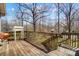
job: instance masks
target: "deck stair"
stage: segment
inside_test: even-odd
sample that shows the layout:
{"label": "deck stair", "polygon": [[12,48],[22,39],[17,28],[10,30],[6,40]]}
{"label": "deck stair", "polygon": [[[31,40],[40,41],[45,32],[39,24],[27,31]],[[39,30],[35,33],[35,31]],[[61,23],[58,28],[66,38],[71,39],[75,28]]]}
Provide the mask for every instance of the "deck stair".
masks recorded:
{"label": "deck stair", "polygon": [[[60,51],[60,52],[65,54],[69,56],[71,56],[75,55],[76,51],[79,50],[79,43],[77,42],[79,42],[77,37],[79,36],[75,34],[76,35],[72,34],[67,34],[72,36],[71,37],[69,40],[67,36],[67,38],[62,38],[57,36],[53,37],[52,37],[49,39],[43,42],[43,44],[50,54],[53,50],[53,52],[56,51]],[[59,41],[58,40],[59,38],[63,39]],[[65,37],[67,35],[66,33]]]}

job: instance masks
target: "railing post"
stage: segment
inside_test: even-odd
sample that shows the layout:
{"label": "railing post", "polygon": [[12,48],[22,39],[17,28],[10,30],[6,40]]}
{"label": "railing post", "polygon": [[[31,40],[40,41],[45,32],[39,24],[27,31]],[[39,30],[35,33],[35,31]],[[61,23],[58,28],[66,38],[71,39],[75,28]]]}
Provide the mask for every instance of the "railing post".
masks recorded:
{"label": "railing post", "polygon": [[51,31],[52,35],[51,40],[51,44],[52,48],[57,49],[58,45],[56,44],[58,44],[57,39],[57,34],[54,33],[54,31]]}
{"label": "railing post", "polygon": [[76,47],[76,34],[75,36],[75,40],[74,47]]}
{"label": "railing post", "polygon": [[77,48],[79,48],[79,42],[78,44],[79,40],[79,35],[77,35],[77,41],[76,45],[77,43]]}

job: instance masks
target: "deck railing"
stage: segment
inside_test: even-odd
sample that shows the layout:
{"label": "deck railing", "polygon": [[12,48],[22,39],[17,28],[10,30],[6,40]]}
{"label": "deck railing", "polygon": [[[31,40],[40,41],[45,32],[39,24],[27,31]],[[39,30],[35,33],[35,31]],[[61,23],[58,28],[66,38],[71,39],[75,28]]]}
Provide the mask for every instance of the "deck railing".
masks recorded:
{"label": "deck railing", "polygon": [[62,47],[65,47],[69,49],[74,49],[79,48],[79,33],[63,33],[59,34],[53,34],[50,36],[52,37],[43,42],[43,45],[47,47],[45,48],[48,48],[49,52],[51,50],[53,50],[57,49],[57,47],[62,45]]}
{"label": "deck railing", "polygon": [[70,46],[74,48],[79,48],[79,33],[63,33],[61,34],[63,38],[61,42],[61,44],[65,44]]}
{"label": "deck railing", "polygon": [[[23,32],[25,33],[25,40],[26,40],[41,48],[42,47],[41,44],[45,46],[49,51],[57,49],[57,47],[64,44],[64,46],[68,47],[68,48],[72,47],[73,48],[79,48],[79,33],[67,33],[55,34],[51,33],[39,32],[27,31]],[[21,33],[17,32],[18,39],[19,38],[20,38],[19,34]],[[10,32],[12,36],[13,39],[13,32]]]}

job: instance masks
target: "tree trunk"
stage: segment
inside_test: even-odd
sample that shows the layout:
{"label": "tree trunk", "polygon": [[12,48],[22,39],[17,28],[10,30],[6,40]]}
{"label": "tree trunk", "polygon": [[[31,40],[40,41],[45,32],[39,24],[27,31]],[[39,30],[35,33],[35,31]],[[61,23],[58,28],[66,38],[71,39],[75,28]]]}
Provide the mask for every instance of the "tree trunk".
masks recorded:
{"label": "tree trunk", "polygon": [[36,22],[35,24],[34,22],[33,27],[34,32],[36,32]]}
{"label": "tree trunk", "polygon": [[22,20],[22,24],[21,24],[23,27],[23,18]]}
{"label": "tree trunk", "polygon": [[60,29],[59,27],[60,23],[59,25],[59,2],[58,5],[58,34]]}

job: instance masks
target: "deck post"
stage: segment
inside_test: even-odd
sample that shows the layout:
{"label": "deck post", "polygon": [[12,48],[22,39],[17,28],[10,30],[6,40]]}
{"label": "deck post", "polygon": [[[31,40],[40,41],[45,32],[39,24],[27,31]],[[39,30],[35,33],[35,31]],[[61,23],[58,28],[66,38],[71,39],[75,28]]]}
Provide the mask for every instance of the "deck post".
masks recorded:
{"label": "deck post", "polygon": [[24,39],[24,30],[22,30],[21,33],[21,39]]}
{"label": "deck post", "polygon": [[24,39],[24,27],[20,26],[14,26],[13,30],[14,32],[14,39],[16,42],[17,36],[16,37],[17,31],[20,31],[21,37],[20,35],[20,39]]}
{"label": "deck post", "polygon": [[14,31],[14,38],[16,42],[16,31]]}
{"label": "deck post", "polygon": [[1,32],[1,14],[0,16],[0,34]]}

